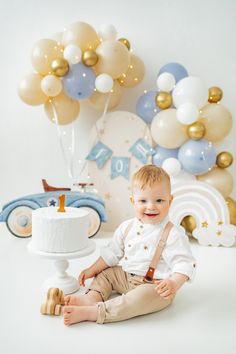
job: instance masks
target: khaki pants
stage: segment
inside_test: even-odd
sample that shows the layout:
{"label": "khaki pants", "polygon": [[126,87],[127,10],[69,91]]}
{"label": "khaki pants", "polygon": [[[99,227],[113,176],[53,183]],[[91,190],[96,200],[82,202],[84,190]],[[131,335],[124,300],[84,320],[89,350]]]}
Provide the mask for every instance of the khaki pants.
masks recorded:
{"label": "khaki pants", "polygon": [[[142,276],[132,275],[123,271],[120,266],[117,266],[108,268],[97,275],[92,282],[87,292],[91,290],[98,291],[101,295],[104,302],[98,302],[98,316],[97,323],[104,323],[120,321],[128,319],[137,316],[159,311],[170,305],[173,299],[171,300],[167,300],[160,296],[155,290],[156,284],[145,283]],[[111,295],[112,289],[123,295],[108,300],[109,296]]]}

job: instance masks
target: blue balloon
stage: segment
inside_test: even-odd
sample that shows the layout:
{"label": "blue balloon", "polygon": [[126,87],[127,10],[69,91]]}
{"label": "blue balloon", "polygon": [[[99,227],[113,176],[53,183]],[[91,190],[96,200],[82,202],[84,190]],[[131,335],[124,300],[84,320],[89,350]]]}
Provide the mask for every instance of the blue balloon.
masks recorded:
{"label": "blue balloon", "polygon": [[165,159],[170,158],[172,157],[177,159],[178,155],[178,150],[180,149],[169,149],[162,147],[158,145],[155,149],[155,153],[153,156],[153,164],[157,166],[161,166]]}
{"label": "blue balloon", "polygon": [[190,173],[195,175],[199,175],[203,174],[207,172],[215,165],[217,153],[213,145],[209,141],[205,139],[194,141],[196,140],[189,140],[182,145],[179,149],[178,158],[184,170]]}
{"label": "blue balloon", "polygon": [[90,96],[94,93],[96,75],[92,69],[86,66],[81,63],[78,63],[71,66],[69,71],[67,75],[65,75],[62,79],[63,87],[65,94],[71,98],[76,100],[80,99],[84,99]]}
{"label": "blue balloon", "polygon": [[175,78],[176,83],[182,79],[188,76],[188,72],[187,71],[181,64],[177,63],[169,63],[165,65],[159,70],[158,76],[163,73],[166,72],[171,73]]}
{"label": "blue balloon", "polygon": [[148,124],[149,124],[153,121],[152,120],[154,117],[160,110],[157,106],[155,100],[156,94],[157,96],[157,91],[149,91],[140,96],[136,104],[136,111],[137,115],[141,118]]}

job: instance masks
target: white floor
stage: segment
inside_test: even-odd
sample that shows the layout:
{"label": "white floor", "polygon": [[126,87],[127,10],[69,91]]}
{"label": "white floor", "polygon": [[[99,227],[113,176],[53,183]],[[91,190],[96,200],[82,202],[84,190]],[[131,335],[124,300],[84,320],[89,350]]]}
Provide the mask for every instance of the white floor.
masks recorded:
{"label": "white floor", "polygon": [[[41,291],[41,286],[44,280],[54,273],[53,261],[39,258],[28,253],[26,246],[30,239],[20,239],[13,236],[7,231],[5,224],[0,224],[0,248],[1,276],[0,283],[1,287],[0,300],[0,350],[1,354],[68,354],[72,353],[89,354],[150,354],[154,353],[165,354],[236,354],[236,348],[236,247],[228,248],[200,247],[195,240],[191,242],[193,251],[198,263],[197,275],[193,284],[186,284],[179,292],[172,307],[157,313],[117,323],[102,325],[94,323],[82,323],[65,328],[61,317],[53,317],[40,315],[39,308],[44,299]],[[99,253],[99,246],[103,244],[109,240],[110,234],[101,233],[93,238],[98,248],[92,255],[79,259],[70,261],[69,273],[75,276],[85,267],[95,260]]]}

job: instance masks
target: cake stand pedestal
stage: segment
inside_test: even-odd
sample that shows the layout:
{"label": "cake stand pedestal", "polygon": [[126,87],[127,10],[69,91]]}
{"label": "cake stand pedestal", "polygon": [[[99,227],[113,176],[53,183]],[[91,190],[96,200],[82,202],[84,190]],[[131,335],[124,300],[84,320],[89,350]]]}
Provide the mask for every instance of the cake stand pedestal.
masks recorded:
{"label": "cake stand pedestal", "polygon": [[55,287],[61,289],[65,295],[70,294],[76,292],[79,288],[78,280],[74,277],[69,275],[66,271],[69,266],[69,259],[81,258],[90,254],[94,251],[96,247],[94,241],[88,239],[88,246],[80,251],[65,253],[55,253],[43,252],[38,250],[33,247],[32,242],[28,243],[28,248],[29,252],[39,256],[43,258],[50,259],[54,260],[54,264],[56,269],[55,275],[46,280],[43,284],[43,291],[47,291],[50,288]]}

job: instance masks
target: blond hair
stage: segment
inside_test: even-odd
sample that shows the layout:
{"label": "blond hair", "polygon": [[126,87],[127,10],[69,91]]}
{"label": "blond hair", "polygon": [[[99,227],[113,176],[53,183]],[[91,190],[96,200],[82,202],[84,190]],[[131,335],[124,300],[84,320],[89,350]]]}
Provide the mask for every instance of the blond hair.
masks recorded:
{"label": "blond hair", "polygon": [[141,189],[143,190],[147,186],[151,187],[155,184],[160,182],[165,181],[170,185],[170,179],[169,175],[165,172],[165,170],[160,167],[153,165],[149,164],[151,165],[146,165],[142,167],[133,175],[132,180],[132,187],[137,186]]}

